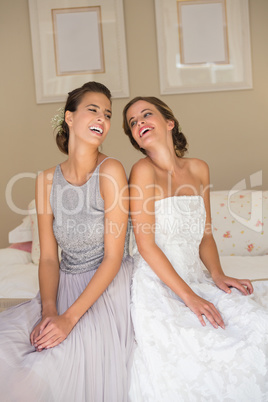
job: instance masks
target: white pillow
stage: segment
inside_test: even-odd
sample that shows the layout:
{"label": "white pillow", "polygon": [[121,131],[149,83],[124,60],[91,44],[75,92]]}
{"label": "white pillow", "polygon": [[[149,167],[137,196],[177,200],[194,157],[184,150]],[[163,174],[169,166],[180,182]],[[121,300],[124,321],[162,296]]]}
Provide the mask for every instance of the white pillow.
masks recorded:
{"label": "white pillow", "polygon": [[211,191],[211,207],[213,231],[214,236],[218,249],[220,255],[225,256],[251,256],[264,255],[268,254],[268,191],[255,191],[246,190],[240,191],[232,195],[227,191]]}
{"label": "white pillow", "polygon": [[19,264],[27,264],[31,262],[31,256],[28,252],[20,250],[8,248],[3,248],[5,249],[0,249],[0,266],[4,266],[6,269],[8,265]]}
{"label": "white pillow", "polygon": [[10,244],[17,243],[21,243],[25,242],[32,241],[32,237],[31,222],[30,216],[25,216],[22,223],[11,231],[9,232],[8,236],[8,240]]}
{"label": "white pillow", "polygon": [[14,298],[33,298],[38,291],[39,286],[38,275],[38,271],[37,266],[31,263],[23,264],[21,263],[10,265],[8,270],[0,266],[0,298],[5,298],[9,299]]}

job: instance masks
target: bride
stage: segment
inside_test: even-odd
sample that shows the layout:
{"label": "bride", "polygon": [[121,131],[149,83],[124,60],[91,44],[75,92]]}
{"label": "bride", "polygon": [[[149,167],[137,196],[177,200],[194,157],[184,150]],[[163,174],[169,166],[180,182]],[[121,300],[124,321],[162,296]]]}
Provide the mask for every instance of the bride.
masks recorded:
{"label": "bride", "polygon": [[[204,161],[184,157],[187,147],[187,142],[170,108],[159,99],[152,97],[136,97],[126,105],[123,112],[124,129],[134,147],[147,155],[133,166],[130,177],[131,214],[136,243],[134,250],[135,267],[132,288],[132,315],[137,345],[134,355],[130,395],[131,401],[139,402],[218,401],[268,401],[268,362],[268,328],[267,295],[265,301],[263,284],[258,283],[253,295],[253,286],[249,280],[240,280],[226,276],[222,269],[212,232],[209,189],[209,169]],[[258,297],[261,293],[266,305],[261,305]],[[207,269],[203,270],[201,260]]]}

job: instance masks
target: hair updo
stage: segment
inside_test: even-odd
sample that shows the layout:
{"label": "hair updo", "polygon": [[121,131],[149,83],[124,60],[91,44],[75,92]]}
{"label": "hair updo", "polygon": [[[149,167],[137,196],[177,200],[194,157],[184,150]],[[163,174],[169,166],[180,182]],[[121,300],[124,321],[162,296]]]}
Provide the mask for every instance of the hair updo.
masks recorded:
{"label": "hair updo", "polygon": [[178,120],[175,117],[172,111],[164,102],[159,99],[155,97],[144,97],[140,96],[133,99],[124,107],[123,112],[123,128],[125,133],[129,138],[131,143],[135,148],[139,150],[146,155],[146,149],[140,148],[138,144],[133,137],[126,117],[128,109],[134,104],[139,101],[145,101],[155,106],[162,115],[165,120],[169,120],[174,122],[174,126],[172,130],[172,136],[174,148],[175,152],[178,157],[183,157],[187,149],[187,141],[185,136],[182,132],[180,128]]}
{"label": "hair updo", "polygon": [[68,154],[69,133],[69,129],[68,125],[65,121],[65,115],[66,111],[75,112],[85,94],[89,92],[98,93],[104,94],[108,99],[111,103],[111,93],[109,89],[104,85],[97,82],[92,81],[86,83],[82,86],[68,93],[68,97],[64,108],[63,115],[60,122],[55,129],[57,133],[56,136],[56,141],[57,145],[61,152]]}

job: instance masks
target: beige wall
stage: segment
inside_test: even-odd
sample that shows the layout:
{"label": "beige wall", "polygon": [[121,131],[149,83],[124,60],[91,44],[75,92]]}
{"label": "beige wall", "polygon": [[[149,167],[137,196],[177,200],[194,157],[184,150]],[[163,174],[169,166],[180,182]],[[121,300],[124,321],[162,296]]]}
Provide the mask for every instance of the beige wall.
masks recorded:
{"label": "beige wall", "polygon": [[[160,97],[174,110],[179,119],[190,144],[189,156],[206,160],[211,167],[211,181],[215,190],[232,188],[237,182],[259,170],[263,170],[263,188],[268,189],[267,161],[268,141],[268,53],[267,49],[268,35],[268,0],[249,0],[252,54],[253,80],[254,89],[250,90],[178,95],[160,96],[159,87],[154,5],[154,0],[123,0],[124,6],[129,74],[130,98],[139,95],[152,95]],[[8,182],[14,175],[24,172],[35,173],[58,163],[64,159],[64,155],[60,154],[55,144],[50,122],[51,118],[62,103],[36,105],[28,8],[28,0],[0,0],[0,38],[1,60],[0,66],[1,88],[0,110],[1,114],[1,143],[0,150],[1,215],[0,248],[8,244],[8,232],[22,221],[22,216],[14,212],[8,207],[5,197],[5,190]],[[113,113],[112,130],[102,150],[108,154],[120,158],[129,173],[132,164],[142,155],[131,147],[121,128],[121,116],[122,108],[129,99],[116,99],[113,103]],[[34,179],[28,178],[17,182],[13,189],[12,198],[18,207],[25,208],[34,195]]]}

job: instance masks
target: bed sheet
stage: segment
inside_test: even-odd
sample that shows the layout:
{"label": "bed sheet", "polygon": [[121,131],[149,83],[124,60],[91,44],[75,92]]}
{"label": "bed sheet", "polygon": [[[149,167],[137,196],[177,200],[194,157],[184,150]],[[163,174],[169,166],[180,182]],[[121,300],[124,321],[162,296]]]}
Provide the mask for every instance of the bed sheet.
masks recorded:
{"label": "bed sheet", "polygon": [[235,277],[239,279],[249,279],[253,281],[268,280],[268,254],[263,256],[221,256],[220,259],[223,270],[226,275]]}
{"label": "bed sheet", "polygon": [[[19,302],[33,298],[37,293],[39,288],[38,279],[38,266],[32,263],[30,253],[19,250],[6,248],[8,249],[0,249],[0,311],[12,305],[18,304]],[[268,289],[268,255],[263,256],[250,257],[242,256],[224,256],[220,257],[221,263],[224,271],[226,275],[236,277],[242,279],[247,278],[253,281],[263,281]]]}

